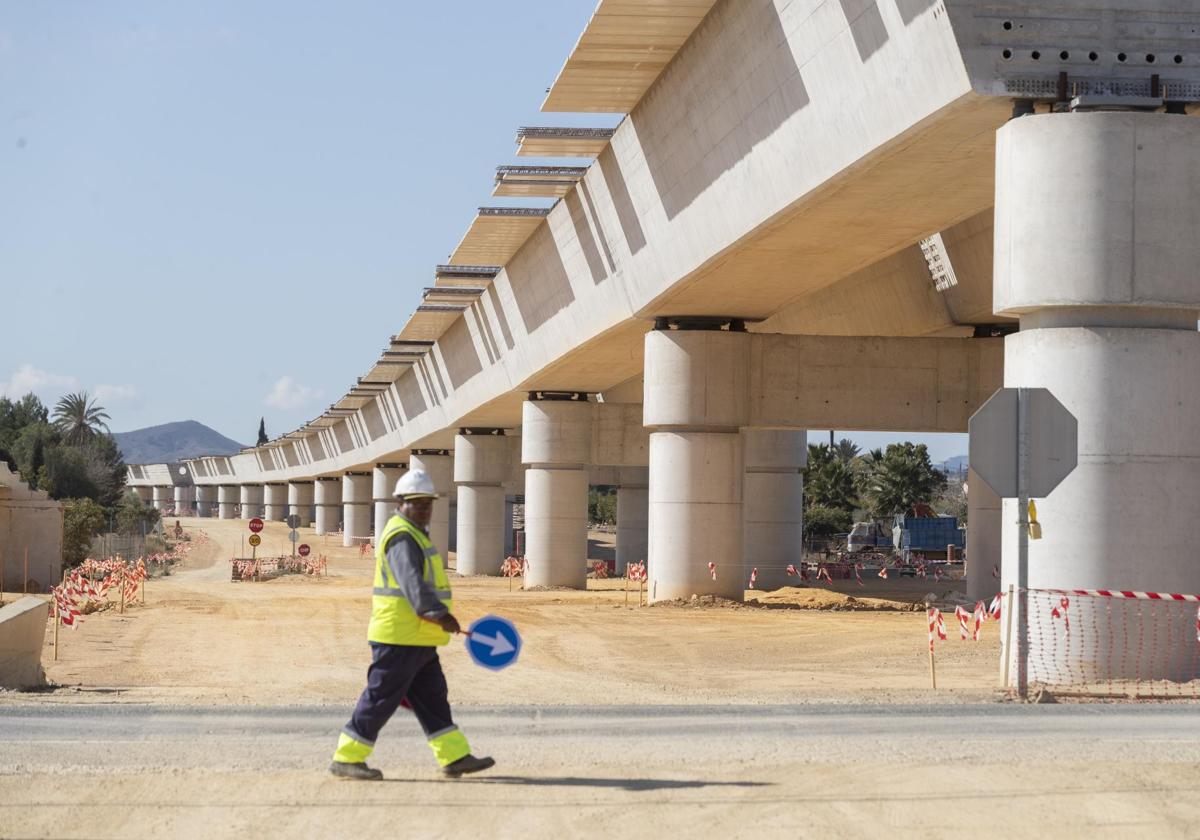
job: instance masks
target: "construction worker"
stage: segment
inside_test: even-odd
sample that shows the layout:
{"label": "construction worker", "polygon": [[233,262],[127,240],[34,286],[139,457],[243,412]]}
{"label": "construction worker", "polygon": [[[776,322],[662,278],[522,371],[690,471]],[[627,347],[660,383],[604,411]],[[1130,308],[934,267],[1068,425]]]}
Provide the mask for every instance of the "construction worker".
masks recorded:
{"label": "construction worker", "polygon": [[379,780],[383,773],[366,765],[380,730],[402,703],[413,710],[445,775],[455,777],[493,767],[493,758],[472,756],[466,739],[452,720],[445,681],[436,648],[448,643],[452,633],[462,632],[453,614],[450,586],[444,563],[427,532],[437,491],[426,472],[415,469],[405,474],[394,488],[399,507],[377,539],[372,611],[367,637],[373,654],[366,685],[346,726],[342,729],[330,769],[331,774],[346,779]]}

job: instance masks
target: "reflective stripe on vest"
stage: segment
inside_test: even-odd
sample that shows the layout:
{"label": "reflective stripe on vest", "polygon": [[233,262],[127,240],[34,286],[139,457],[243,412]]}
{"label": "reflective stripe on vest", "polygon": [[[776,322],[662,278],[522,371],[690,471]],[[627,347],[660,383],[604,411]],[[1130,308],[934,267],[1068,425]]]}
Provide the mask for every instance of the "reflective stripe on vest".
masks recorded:
{"label": "reflective stripe on vest", "polygon": [[451,611],[453,607],[450,586],[442,558],[425,531],[398,514],[394,514],[389,520],[376,546],[376,564],[372,603],[372,614],[368,632],[369,642],[415,646],[437,646],[449,643],[449,635],[436,624],[420,618],[397,585],[387,564],[386,549],[393,539],[405,535],[409,536],[423,552],[425,560],[422,576],[435,590],[439,599]]}

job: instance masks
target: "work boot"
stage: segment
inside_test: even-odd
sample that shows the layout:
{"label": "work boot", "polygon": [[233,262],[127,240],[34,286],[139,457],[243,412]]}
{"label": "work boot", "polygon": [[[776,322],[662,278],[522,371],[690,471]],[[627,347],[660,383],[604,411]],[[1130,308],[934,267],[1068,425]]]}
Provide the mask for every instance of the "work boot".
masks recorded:
{"label": "work boot", "polygon": [[447,777],[457,778],[463,775],[477,772],[491,768],[495,765],[495,761],[490,757],[478,757],[468,754],[462,758],[444,767],[443,772]]}
{"label": "work boot", "polygon": [[340,778],[356,780],[380,780],[384,777],[380,770],[371,768],[364,762],[353,763],[333,761],[329,769],[331,774]]}

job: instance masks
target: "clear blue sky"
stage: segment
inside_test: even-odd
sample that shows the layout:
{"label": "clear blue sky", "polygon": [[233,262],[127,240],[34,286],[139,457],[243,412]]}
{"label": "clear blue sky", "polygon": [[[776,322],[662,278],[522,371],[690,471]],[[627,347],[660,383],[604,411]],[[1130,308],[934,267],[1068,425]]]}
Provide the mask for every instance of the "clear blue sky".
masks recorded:
{"label": "clear blue sky", "polygon": [[[0,1],[0,396],[34,391],[49,401],[80,387],[98,394],[117,432],[181,419],[196,419],[242,442],[252,442],[261,415],[274,436],[318,414],[373,362],[387,335],[397,332],[481,204],[522,204],[489,197],[494,166],[515,161],[513,137],[518,125],[614,125],[616,117],[540,114],[540,102],[591,13],[596,0],[524,0],[415,4],[404,2],[31,2]],[[961,436],[929,436],[935,460],[966,451]]]}

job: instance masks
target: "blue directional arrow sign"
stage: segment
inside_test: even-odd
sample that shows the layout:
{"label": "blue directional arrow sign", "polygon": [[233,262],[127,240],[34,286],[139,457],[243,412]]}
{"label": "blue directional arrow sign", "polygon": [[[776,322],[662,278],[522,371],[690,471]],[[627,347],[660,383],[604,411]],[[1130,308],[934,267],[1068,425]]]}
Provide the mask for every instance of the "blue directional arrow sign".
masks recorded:
{"label": "blue directional arrow sign", "polygon": [[468,653],[477,665],[493,670],[501,670],[513,664],[519,656],[522,643],[519,633],[512,622],[494,615],[487,615],[475,621],[468,629],[469,635],[466,642]]}

